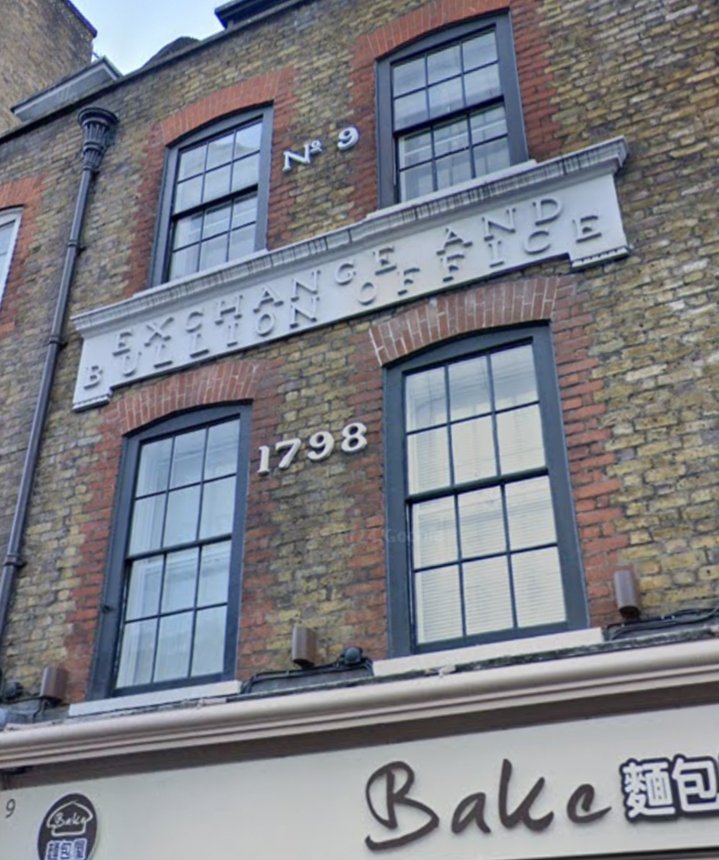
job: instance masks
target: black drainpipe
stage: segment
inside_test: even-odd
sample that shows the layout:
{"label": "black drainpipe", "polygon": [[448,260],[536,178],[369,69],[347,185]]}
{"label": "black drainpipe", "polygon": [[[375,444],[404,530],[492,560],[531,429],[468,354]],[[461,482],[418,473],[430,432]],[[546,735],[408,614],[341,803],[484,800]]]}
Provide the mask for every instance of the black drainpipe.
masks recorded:
{"label": "black drainpipe", "polygon": [[21,553],[32,488],[60,350],[63,345],[63,330],[76,263],[80,248],[80,238],[93,177],[98,171],[118,120],[113,112],[97,107],[87,107],[80,112],[78,119],[84,134],[82,153],[83,168],[70,232],[51,330],[48,340],[40,387],[31,426],[17,500],[0,581],[0,644],[5,631],[16,572],[23,566]]}

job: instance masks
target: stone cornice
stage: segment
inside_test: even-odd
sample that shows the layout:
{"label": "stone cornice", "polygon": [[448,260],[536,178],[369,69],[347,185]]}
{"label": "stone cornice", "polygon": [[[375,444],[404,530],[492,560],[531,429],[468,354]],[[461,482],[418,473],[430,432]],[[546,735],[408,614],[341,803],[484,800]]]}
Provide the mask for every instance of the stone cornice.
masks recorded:
{"label": "stone cornice", "polygon": [[554,720],[714,701],[719,683],[719,643],[714,638],[587,654],[488,669],[476,668],[465,671],[442,671],[426,676],[389,678],[354,686],[256,698],[248,696],[221,703],[197,702],[195,707],[7,728],[0,735],[0,771],[154,753],[218,747],[227,744],[247,746],[262,741],[278,742],[320,734],[329,745],[331,737],[357,730],[382,731],[394,725],[424,726],[428,733],[448,719],[470,718],[475,728],[493,714],[502,714],[502,726],[540,721],[536,713],[549,713]]}

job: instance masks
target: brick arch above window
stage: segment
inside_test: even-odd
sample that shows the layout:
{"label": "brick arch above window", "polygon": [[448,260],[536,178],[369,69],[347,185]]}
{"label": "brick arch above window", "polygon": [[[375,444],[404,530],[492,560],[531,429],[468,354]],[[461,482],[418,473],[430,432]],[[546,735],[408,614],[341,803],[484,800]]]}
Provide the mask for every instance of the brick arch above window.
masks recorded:
{"label": "brick arch above window", "polygon": [[129,389],[124,396],[118,397],[106,408],[113,412],[111,423],[117,435],[126,435],[146,425],[171,415],[197,407],[217,405],[227,402],[253,401],[263,375],[264,367],[263,362],[234,360],[200,367],[185,373],[177,373],[140,388]]}
{"label": "brick arch above window", "polygon": [[510,0],[450,0],[446,2],[432,0],[423,6],[394,19],[388,24],[380,27],[358,40],[355,49],[354,64],[357,66],[363,63],[372,62],[433,31],[475,17],[507,10],[512,5]]}
{"label": "brick arch above window", "polygon": [[565,277],[538,277],[525,280],[484,284],[461,291],[440,294],[421,304],[399,313],[391,318],[373,323],[369,329],[378,362],[383,366],[447,339],[478,331],[527,323],[552,320],[559,296],[573,290],[574,279]]}
{"label": "brick arch above window", "polygon": [[288,69],[280,69],[273,72],[242,81],[212,93],[192,103],[173,113],[160,122],[157,129],[158,138],[163,146],[172,145],[185,135],[225,116],[276,101],[279,95],[287,90],[292,78],[292,72]]}

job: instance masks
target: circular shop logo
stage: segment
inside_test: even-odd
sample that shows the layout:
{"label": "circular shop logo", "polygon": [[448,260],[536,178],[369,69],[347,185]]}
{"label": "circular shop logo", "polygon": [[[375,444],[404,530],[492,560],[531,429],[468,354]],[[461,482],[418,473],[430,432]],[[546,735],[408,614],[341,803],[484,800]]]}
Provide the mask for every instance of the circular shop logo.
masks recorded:
{"label": "circular shop logo", "polygon": [[97,815],[92,802],[82,794],[70,794],[63,797],[54,804],[44,818],[38,834],[38,852],[40,860],[90,860],[97,836]]}

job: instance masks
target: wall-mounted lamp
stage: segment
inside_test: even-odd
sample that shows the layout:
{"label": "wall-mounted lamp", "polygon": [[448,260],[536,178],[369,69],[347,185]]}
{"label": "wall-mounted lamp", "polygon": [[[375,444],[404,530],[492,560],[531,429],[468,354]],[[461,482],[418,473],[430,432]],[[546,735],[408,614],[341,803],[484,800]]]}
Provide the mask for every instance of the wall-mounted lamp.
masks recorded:
{"label": "wall-mounted lamp", "polygon": [[57,704],[65,700],[67,692],[68,682],[68,672],[63,668],[55,666],[46,666],[43,670],[41,681],[39,694],[40,698],[51,704]]}
{"label": "wall-mounted lamp", "polygon": [[616,605],[619,612],[623,619],[628,621],[635,620],[640,616],[640,600],[636,580],[632,571],[628,570],[619,570],[614,573],[614,589]]}
{"label": "wall-mounted lamp", "polygon": [[299,668],[309,668],[317,664],[318,654],[317,633],[313,629],[299,625],[294,625],[292,632],[292,646],[291,659]]}

